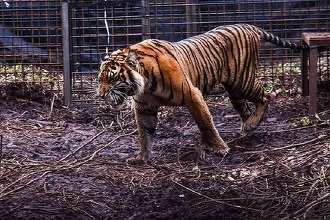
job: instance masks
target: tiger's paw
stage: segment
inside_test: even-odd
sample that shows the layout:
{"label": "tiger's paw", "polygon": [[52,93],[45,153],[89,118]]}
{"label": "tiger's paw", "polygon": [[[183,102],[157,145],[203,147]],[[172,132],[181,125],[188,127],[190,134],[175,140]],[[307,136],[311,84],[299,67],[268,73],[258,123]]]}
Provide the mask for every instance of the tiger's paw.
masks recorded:
{"label": "tiger's paw", "polygon": [[260,120],[256,115],[252,114],[242,125],[241,130],[242,133],[249,132],[255,130],[258,126],[260,122]]}
{"label": "tiger's paw", "polygon": [[141,165],[146,164],[146,160],[147,161],[144,157],[143,159],[139,154],[138,156],[134,157],[128,159],[127,162],[132,165]]}
{"label": "tiger's paw", "polygon": [[230,149],[229,147],[225,145],[226,146],[216,147],[212,147],[210,148],[211,152],[212,152],[217,155],[221,155],[224,156],[228,153]]}
{"label": "tiger's paw", "polygon": [[146,164],[148,161],[150,153],[145,152],[143,151],[144,152],[141,151],[136,157],[132,157],[127,160],[127,163],[131,164],[136,165]]}

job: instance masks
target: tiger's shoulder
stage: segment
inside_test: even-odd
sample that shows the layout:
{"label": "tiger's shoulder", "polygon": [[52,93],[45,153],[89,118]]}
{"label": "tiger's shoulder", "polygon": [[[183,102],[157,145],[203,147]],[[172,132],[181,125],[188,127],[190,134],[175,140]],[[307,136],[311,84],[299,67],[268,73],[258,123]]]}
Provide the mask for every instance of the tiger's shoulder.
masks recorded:
{"label": "tiger's shoulder", "polygon": [[174,50],[173,43],[170,42],[165,40],[153,39],[148,39],[135,44],[128,47],[128,50],[133,50],[137,51],[138,54],[142,56],[146,55],[153,56],[160,56],[161,54],[165,55],[166,54],[173,54],[175,49]]}

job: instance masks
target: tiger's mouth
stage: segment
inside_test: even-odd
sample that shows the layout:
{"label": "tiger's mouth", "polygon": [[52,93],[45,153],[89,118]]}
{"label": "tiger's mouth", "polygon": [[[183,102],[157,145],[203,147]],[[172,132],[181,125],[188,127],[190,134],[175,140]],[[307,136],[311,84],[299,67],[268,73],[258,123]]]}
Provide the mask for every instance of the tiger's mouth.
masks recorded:
{"label": "tiger's mouth", "polygon": [[121,96],[115,99],[112,99],[111,102],[112,104],[110,105],[115,106],[121,106],[124,102],[126,99],[126,97]]}
{"label": "tiger's mouth", "polygon": [[105,95],[103,98],[109,101],[111,105],[116,107],[117,106],[121,106],[123,104],[127,97],[127,94],[126,94],[124,89],[110,89]]}

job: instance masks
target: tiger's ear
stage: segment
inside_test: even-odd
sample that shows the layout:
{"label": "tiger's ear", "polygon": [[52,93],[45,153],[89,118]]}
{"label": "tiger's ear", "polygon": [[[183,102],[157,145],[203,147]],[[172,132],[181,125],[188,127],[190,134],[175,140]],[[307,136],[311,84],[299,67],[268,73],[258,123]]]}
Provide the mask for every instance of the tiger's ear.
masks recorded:
{"label": "tiger's ear", "polygon": [[108,58],[109,60],[110,55],[107,53],[105,53],[101,55],[101,60],[102,62],[107,60]]}
{"label": "tiger's ear", "polygon": [[120,54],[121,52],[122,54],[122,50],[118,49],[119,50],[114,51],[109,55],[111,56],[115,56]]}
{"label": "tiger's ear", "polygon": [[127,58],[127,63],[133,68],[135,68],[138,62],[138,55],[136,51],[134,50],[129,50],[129,52]]}
{"label": "tiger's ear", "polygon": [[111,56],[115,56],[119,55],[122,51],[118,49],[119,50],[114,51],[111,53],[103,53],[101,57],[101,61],[105,61],[111,57]]}

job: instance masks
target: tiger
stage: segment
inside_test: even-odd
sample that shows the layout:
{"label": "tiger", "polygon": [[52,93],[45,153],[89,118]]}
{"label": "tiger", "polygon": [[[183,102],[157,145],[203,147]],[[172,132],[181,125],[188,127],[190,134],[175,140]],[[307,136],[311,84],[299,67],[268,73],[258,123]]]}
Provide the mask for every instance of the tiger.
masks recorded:
{"label": "tiger", "polygon": [[[172,42],[156,39],[148,39],[107,55],[101,62],[98,78],[97,96],[113,101],[113,105],[121,105],[128,96],[133,98],[135,116],[139,138],[140,149],[138,155],[127,160],[133,164],[143,164],[149,161],[151,157],[153,142],[153,137],[158,121],[157,114],[161,106],[185,106],[196,124],[207,147],[216,154],[225,155],[229,152],[229,148],[217,131],[208,107],[202,96],[207,94],[218,84],[222,84],[226,91],[233,107],[239,115],[242,122],[241,131],[245,133],[256,129],[262,120],[267,109],[270,98],[269,92],[265,91],[256,76],[258,71],[260,44],[261,39],[284,48],[297,49],[304,49],[304,45],[288,42],[269,32],[250,24],[236,24],[217,27],[205,33],[187,38],[177,42]],[[249,103],[255,104],[254,111],[250,108]]]}

